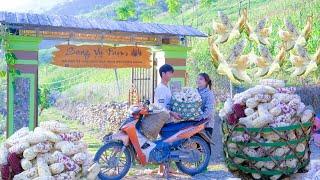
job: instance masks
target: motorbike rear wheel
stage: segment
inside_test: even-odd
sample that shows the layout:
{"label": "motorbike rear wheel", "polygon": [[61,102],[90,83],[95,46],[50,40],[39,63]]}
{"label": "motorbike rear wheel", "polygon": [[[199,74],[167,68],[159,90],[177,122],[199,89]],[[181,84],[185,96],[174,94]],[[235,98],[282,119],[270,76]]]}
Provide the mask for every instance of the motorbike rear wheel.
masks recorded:
{"label": "motorbike rear wheel", "polygon": [[193,176],[202,172],[206,169],[209,163],[211,154],[210,152],[210,148],[208,144],[205,140],[200,137],[196,136],[194,136],[189,139],[189,140],[182,144],[181,148],[191,151],[196,151],[200,156],[200,161],[192,163],[183,161],[176,162],[176,165],[179,170],[184,173],[189,175]]}
{"label": "motorbike rear wheel", "polygon": [[[128,172],[131,166],[132,160],[131,154],[128,148],[123,145],[122,143],[118,142],[109,142],[105,144],[96,152],[94,159],[94,162],[100,163],[101,169],[99,173],[98,176],[101,180],[117,180],[123,178]],[[122,153],[122,151],[123,147],[124,149]]]}

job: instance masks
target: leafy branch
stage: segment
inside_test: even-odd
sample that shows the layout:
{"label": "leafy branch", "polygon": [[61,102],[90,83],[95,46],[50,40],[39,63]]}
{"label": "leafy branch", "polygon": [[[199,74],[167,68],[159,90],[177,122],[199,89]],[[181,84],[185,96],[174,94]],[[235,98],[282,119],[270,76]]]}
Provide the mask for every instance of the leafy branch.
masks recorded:
{"label": "leafy branch", "polygon": [[15,55],[11,52],[7,52],[6,54],[5,52],[5,60],[9,68],[8,67],[9,73],[10,74],[11,74],[13,78],[17,73],[19,76],[20,72],[21,71],[16,70],[15,67],[16,61],[17,59]]}
{"label": "leafy branch", "polygon": [[135,1],[133,0],[128,0],[124,1],[123,5],[117,8],[116,11],[117,16],[119,20],[128,20],[130,18],[134,17],[136,14],[136,10]]}

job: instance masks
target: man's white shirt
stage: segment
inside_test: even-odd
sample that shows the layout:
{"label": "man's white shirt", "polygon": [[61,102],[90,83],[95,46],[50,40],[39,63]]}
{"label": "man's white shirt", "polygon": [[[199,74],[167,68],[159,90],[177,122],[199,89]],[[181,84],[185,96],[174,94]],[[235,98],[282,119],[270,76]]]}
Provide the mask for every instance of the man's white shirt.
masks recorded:
{"label": "man's white shirt", "polygon": [[169,110],[170,106],[170,103],[172,95],[170,88],[162,83],[160,83],[155,90],[155,104],[159,106],[168,110]]}

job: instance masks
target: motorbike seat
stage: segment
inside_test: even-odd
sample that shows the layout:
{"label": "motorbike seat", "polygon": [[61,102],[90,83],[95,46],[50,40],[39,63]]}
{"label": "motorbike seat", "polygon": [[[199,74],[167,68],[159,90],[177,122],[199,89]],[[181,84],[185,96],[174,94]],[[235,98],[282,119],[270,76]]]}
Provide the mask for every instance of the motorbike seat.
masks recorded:
{"label": "motorbike seat", "polygon": [[179,130],[192,126],[196,123],[198,122],[196,121],[182,121],[184,122],[172,123],[165,124],[161,130],[162,131],[172,131]]}
{"label": "motorbike seat", "polygon": [[183,129],[187,128],[191,126],[196,126],[207,122],[209,120],[205,119],[202,119],[204,120],[196,121],[184,121],[176,123],[169,123],[164,125],[160,132],[160,135],[162,139],[165,139],[173,135],[179,131]]}

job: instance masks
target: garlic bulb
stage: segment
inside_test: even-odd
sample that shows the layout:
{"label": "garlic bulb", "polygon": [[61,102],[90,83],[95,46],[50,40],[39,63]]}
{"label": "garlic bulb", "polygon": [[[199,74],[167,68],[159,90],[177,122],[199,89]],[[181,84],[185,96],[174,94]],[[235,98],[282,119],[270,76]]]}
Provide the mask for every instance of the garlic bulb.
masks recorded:
{"label": "garlic bulb", "polygon": [[12,153],[20,154],[24,152],[24,150],[25,150],[29,147],[30,147],[29,143],[25,142],[21,143],[20,143],[13,146],[9,148],[9,152]]}
{"label": "garlic bulb", "polygon": [[280,136],[278,134],[274,133],[265,133],[261,135],[263,136],[262,137],[269,141],[276,141],[280,139]]}
{"label": "garlic bulb", "polygon": [[198,93],[196,89],[186,87],[181,89],[183,90],[178,92],[177,92],[173,94],[172,98],[177,101],[180,102],[192,103],[193,102],[200,102],[202,101],[201,98],[200,94]]}
{"label": "garlic bulb", "polygon": [[27,159],[28,160],[33,160],[37,155],[37,154],[34,150],[33,148],[27,148],[23,153],[23,157]]}
{"label": "garlic bulb", "polygon": [[2,165],[6,165],[7,163],[7,159],[9,152],[8,150],[4,145],[3,143],[0,147],[0,167]]}
{"label": "garlic bulb", "polygon": [[95,179],[97,176],[101,168],[101,166],[97,163],[94,164],[90,167],[88,171],[89,171],[89,173],[87,177],[88,180],[95,180]]}
{"label": "garlic bulb", "polygon": [[260,81],[260,85],[261,84],[269,86],[276,88],[284,88],[285,86],[285,82],[283,80],[271,79],[263,79]]}
{"label": "garlic bulb", "polygon": [[268,169],[273,169],[275,167],[275,163],[272,161],[267,161],[269,162],[265,162],[264,167]]}
{"label": "garlic bulb", "polygon": [[224,105],[224,107],[220,110],[219,115],[219,117],[223,119],[226,118],[227,115],[232,113],[233,110],[232,109],[233,102],[232,101],[229,97],[225,102]]}
{"label": "garlic bulb", "polygon": [[283,175],[274,175],[270,177],[270,180],[276,180],[281,179],[279,178]]}
{"label": "garlic bulb", "polygon": [[309,109],[306,109],[303,113],[301,119],[302,122],[304,123],[310,121],[314,115],[314,114],[313,110]]}
{"label": "garlic bulb", "polygon": [[259,103],[255,98],[249,98],[246,102],[246,106],[249,108],[253,109],[257,107]]}
{"label": "garlic bulb", "polygon": [[49,166],[51,167],[49,167],[52,174],[55,175],[59,174],[63,172],[65,168],[64,169],[64,164],[62,163],[55,163],[51,165]]}
{"label": "garlic bulb", "polygon": [[290,160],[286,160],[285,163],[287,167],[292,168],[296,168],[297,166],[298,160],[296,159],[288,159]]}
{"label": "garlic bulb", "polygon": [[261,179],[261,175],[260,174],[252,173],[252,177],[255,179]]}
{"label": "garlic bulb", "polygon": [[51,176],[51,172],[48,165],[45,160],[46,159],[44,159],[40,157],[38,157],[37,160],[37,168],[39,176],[40,177],[42,177]]}
{"label": "garlic bulb", "polygon": [[26,159],[22,159],[21,162],[21,166],[23,169],[24,170],[28,170],[32,168],[32,164],[31,161],[30,161]]}
{"label": "garlic bulb", "polygon": [[246,116],[250,116],[250,115],[254,114],[255,110],[254,112],[254,109],[250,108],[246,108],[245,110],[245,114]]}
{"label": "garlic bulb", "polygon": [[61,134],[59,133],[66,133],[70,131],[67,125],[60,123],[56,121],[46,121],[41,123],[40,122],[40,127],[41,127],[55,133]]}
{"label": "garlic bulb", "polygon": [[233,160],[236,164],[240,164],[244,162],[246,160],[244,159],[235,157]]}
{"label": "garlic bulb", "polygon": [[296,148],[296,151],[299,152],[304,152],[305,150],[305,145],[303,143],[299,143]]}

